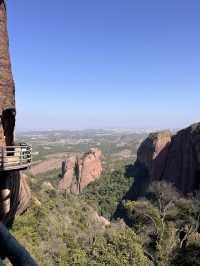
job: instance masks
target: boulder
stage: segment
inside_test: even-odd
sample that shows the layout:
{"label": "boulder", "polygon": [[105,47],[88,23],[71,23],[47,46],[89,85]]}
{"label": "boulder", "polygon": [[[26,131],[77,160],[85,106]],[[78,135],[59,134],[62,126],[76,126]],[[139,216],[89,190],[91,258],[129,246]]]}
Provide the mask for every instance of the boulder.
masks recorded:
{"label": "boulder", "polygon": [[111,224],[111,222],[104,217],[99,215],[95,210],[93,216],[93,217],[95,221],[101,224],[106,227],[106,226],[110,226]]}
{"label": "boulder", "polygon": [[42,190],[47,191],[51,191],[55,190],[52,184],[50,183],[52,182],[43,182],[41,188],[42,186]]}

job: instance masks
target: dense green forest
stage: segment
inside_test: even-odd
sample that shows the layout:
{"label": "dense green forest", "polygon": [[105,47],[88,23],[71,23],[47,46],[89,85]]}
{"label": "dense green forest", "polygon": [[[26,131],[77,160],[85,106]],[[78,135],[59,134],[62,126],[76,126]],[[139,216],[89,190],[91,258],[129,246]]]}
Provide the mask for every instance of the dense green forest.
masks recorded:
{"label": "dense green forest", "polygon": [[[141,266],[154,265],[159,266],[178,265],[183,266],[200,265],[200,234],[199,236],[200,197],[198,192],[185,198],[177,192],[172,185],[162,182],[156,182],[152,184],[146,194],[137,201],[122,200],[124,195],[129,189],[134,181],[134,177],[127,177],[123,166],[119,170],[104,174],[101,178],[88,186],[81,195],[77,196],[65,193],[60,195],[56,190],[44,186],[40,180],[52,181],[55,185],[58,178],[58,172],[46,173],[43,180],[41,175],[37,183],[37,177],[32,177],[33,201],[31,208],[23,215],[17,218],[12,232],[20,242],[25,245],[40,265],[86,265]],[[121,219],[112,220],[113,215],[119,203],[123,209],[125,222]],[[110,224],[102,222],[101,215],[110,220]],[[98,219],[96,211],[99,215]]]}
{"label": "dense green forest", "polygon": [[99,214],[107,218],[107,219],[111,219],[119,203],[125,194],[131,186],[134,180],[134,178],[126,175],[125,167],[122,167],[110,173],[105,173],[101,178],[90,184],[89,185],[83,192],[81,196],[84,199],[91,205],[96,207],[98,211]]}

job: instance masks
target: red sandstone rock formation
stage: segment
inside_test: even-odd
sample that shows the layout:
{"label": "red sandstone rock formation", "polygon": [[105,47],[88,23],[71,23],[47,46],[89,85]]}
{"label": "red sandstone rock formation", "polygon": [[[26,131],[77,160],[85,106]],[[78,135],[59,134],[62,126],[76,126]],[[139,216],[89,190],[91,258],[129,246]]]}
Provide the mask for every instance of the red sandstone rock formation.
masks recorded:
{"label": "red sandstone rock formation", "polygon": [[61,172],[62,179],[60,181],[58,186],[59,190],[64,191],[72,192],[71,191],[73,187],[74,189],[75,183],[75,178],[74,171],[77,159],[76,156],[71,156],[71,157],[67,159],[68,160],[62,162],[62,174]]}
{"label": "red sandstone rock formation", "polygon": [[172,136],[170,132],[168,131],[162,131],[162,132],[150,134],[148,138],[142,143],[138,150],[138,159],[148,170],[151,177],[155,180],[159,180],[164,170],[167,155],[169,146]]}
{"label": "red sandstone rock formation", "polygon": [[175,184],[182,192],[186,193],[191,192],[198,188],[200,184],[200,123],[191,126],[177,133],[177,135],[173,137],[170,147],[166,164],[166,168],[163,174],[163,179],[168,180]]}
{"label": "red sandstone rock formation", "polygon": [[88,153],[84,154],[81,158],[74,156],[71,157],[62,164],[62,178],[59,183],[59,190],[61,191],[65,191],[73,193],[78,194],[90,183],[94,181],[98,178],[99,178],[102,172],[101,153],[101,151],[97,149],[91,149]]}
{"label": "red sandstone rock formation", "polygon": [[91,149],[89,152],[84,155],[82,160],[81,163],[81,176],[80,189],[82,192],[82,189],[92,182],[96,180],[101,175],[102,171],[101,152],[100,150],[96,149]]}
{"label": "red sandstone rock formation", "polygon": [[6,12],[5,1],[0,0],[0,107],[2,114],[0,126],[2,131],[3,128],[3,134],[0,135],[0,139],[3,145],[5,136],[6,146],[13,145],[14,141],[14,137],[15,115],[15,87],[14,83],[11,69],[11,65],[9,51],[9,45],[7,27],[7,17]]}
{"label": "red sandstone rock formation", "polygon": [[17,210],[17,214],[21,214],[30,206],[31,200],[31,192],[28,181],[28,176],[24,175],[26,174],[21,174],[20,181],[19,199],[19,202]]}
{"label": "red sandstone rock formation", "polygon": [[[24,174],[22,174],[18,171],[12,171],[10,172],[5,172],[2,176],[2,180],[0,183],[0,191],[9,189],[9,197],[8,197],[3,201],[1,201],[0,206],[0,212],[1,220],[4,224],[9,225],[11,224],[16,214],[21,214],[29,207],[31,200],[31,191],[28,182],[28,177]],[[3,211],[2,213],[3,204],[9,207],[9,212],[5,215]]]}
{"label": "red sandstone rock formation", "polygon": [[[15,87],[12,74],[11,67],[10,57],[9,52],[9,44],[7,28],[7,17],[5,1],[4,0],[0,0],[0,146],[10,146],[14,145],[14,138],[15,116]],[[20,182],[20,174],[16,171],[10,172],[0,172],[0,180],[0,221],[1,221],[8,225],[11,223],[15,215],[17,209],[19,192]]]}
{"label": "red sandstone rock formation", "polygon": [[200,123],[198,123],[180,131],[175,135],[171,137],[169,132],[163,132],[151,134],[141,145],[138,151],[138,161],[145,166],[149,173],[151,180],[166,180],[171,182],[179,189],[184,193],[189,193],[200,187]]}

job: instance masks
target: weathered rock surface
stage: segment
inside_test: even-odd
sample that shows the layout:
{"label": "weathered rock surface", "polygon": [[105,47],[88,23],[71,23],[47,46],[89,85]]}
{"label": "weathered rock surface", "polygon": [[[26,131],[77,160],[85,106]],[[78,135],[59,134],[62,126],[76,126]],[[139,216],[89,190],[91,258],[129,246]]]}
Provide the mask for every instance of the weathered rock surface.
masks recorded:
{"label": "weathered rock surface", "polygon": [[[29,207],[31,200],[31,191],[28,182],[28,177],[24,174],[23,174],[18,171],[13,171],[9,172],[4,172],[0,173],[0,178],[2,178],[2,181],[0,183],[0,191],[5,190],[9,191],[8,197],[5,199],[2,198],[2,194],[0,194],[1,195],[0,200],[0,219],[4,224],[8,226],[12,225],[13,220],[16,214],[21,214]],[[3,209],[3,204],[6,204],[8,207],[8,212],[4,212]]]}
{"label": "weathered rock surface", "polygon": [[19,198],[19,202],[17,210],[17,214],[21,214],[30,206],[31,200],[31,192],[30,187],[28,181],[28,176],[24,174],[21,174],[20,181]]}
{"label": "weathered rock surface", "polygon": [[15,109],[15,98],[14,83],[11,69],[11,65],[9,51],[9,44],[7,28],[7,16],[6,12],[5,1],[0,0],[0,89],[0,96],[4,98],[3,103],[3,109]]}
{"label": "weathered rock surface", "polygon": [[151,180],[164,180],[172,182],[178,189],[184,193],[188,193],[193,191],[199,188],[200,182],[200,122],[178,132],[176,135],[172,136],[168,131],[151,134],[149,136],[141,145],[138,151],[138,162],[145,166],[148,171]]}
{"label": "weathered rock surface", "polygon": [[104,217],[99,215],[96,211],[94,211],[94,215],[93,216],[94,220],[106,227],[107,226],[108,226],[112,223]]}
{"label": "weathered rock surface", "polygon": [[[14,139],[15,117],[16,113],[15,100],[15,86],[12,73],[10,56],[9,51],[9,41],[7,27],[7,23],[6,0],[0,0],[0,146],[14,146]],[[22,176],[19,171],[0,172],[0,175],[0,221],[10,227],[15,216],[16,212],[21,213],[26,209],[29,204],[31,195],[26,176],[22,174]]]}
{"label": "weathered rock surface", "polygon": [[92,149],[87,153],[85,153],[82,157],[74,156],[71,157],[62,163],[62,178],[59,183],[59,190],[64,191],[70,192],[75,194],[79,194],[87,185],[99,178],[102,172],[101,151],[97,149]]}
{"label": "weathered rock surface", "polygon": [[171,143],[172,135],[169,131],[161,131],[163,132],[155,133],[151,133],[147,139],[142,143],[138,150],[137,158],[148,170],[151,177],[155,180],[159,180],[163,173],[166,162],[168,151],[170,145],[169,144]]}
{"label": "weathered rock surface", "polygon": [[102,155],[100,150],[98,149],[92,149],[87,153],[85,154],[80,162],[79,161],[81,167],[79,168],[80,170],[81,176],[80,189],[82,192],[82,189],[86,187],[89,184],[99,178],[101,174],[103,169],[102,168],[101,155]]}
{"label": "weathered rock surface", "polygon": [[7,18],[5,2],[6,1],[0,0],[0,107],[2,114],[0,126],[2,132],[3,127],[3,133],[0,137],[0,141],[1,145],[4,145],[4,140],[8,146],[15,144],[14,143],[14,138],[15,116],[15,87],[13,78],[12,74],[10,57],[9,52],[9,44],[7,28]]}
{"label": "weathered rock surface", "polygon": [[74,192],[74,190],[78,191],[78,183],[76,179],[75,170],[76,163],[78,163],[78,158],[75,157],[77,156],[72,156],[67,159],[67,160],[62,162],[62,168],[61,179],[58,185],[59,190],[64,191],[70,192]]}
{"label": "weathered rock surface", "polygon": [[33,196],[32,199],[33,206],[39,207],[38,208],[42,206],[42,203],[36,198],[38,197]]}

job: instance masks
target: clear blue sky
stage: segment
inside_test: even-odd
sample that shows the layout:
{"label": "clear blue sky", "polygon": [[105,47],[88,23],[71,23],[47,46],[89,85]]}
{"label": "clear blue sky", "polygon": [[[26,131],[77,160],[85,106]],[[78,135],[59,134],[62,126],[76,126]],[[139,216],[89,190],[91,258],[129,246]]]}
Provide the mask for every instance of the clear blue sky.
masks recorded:
{"label": "clear blue sky", "polygon": [[116,127],[127,128],[179,128],[200,120],[200,0],[170,0],[165,1],[157,0],[60,0],[55,1],[39,0],[31,1],[23,0],[8,0],[8,5],[10,44],[14,75],[16,86],[18,115],[17,126],[18,130],[33,129],[108,128]]}

